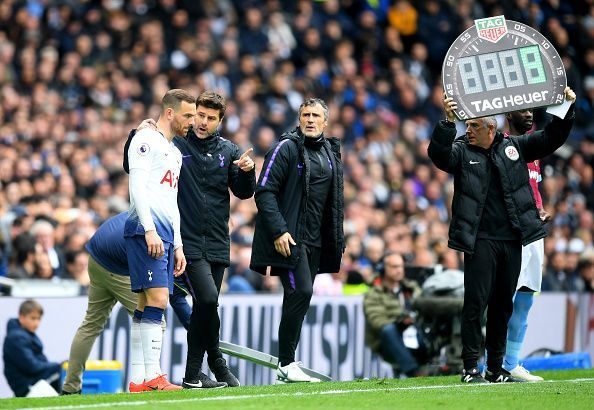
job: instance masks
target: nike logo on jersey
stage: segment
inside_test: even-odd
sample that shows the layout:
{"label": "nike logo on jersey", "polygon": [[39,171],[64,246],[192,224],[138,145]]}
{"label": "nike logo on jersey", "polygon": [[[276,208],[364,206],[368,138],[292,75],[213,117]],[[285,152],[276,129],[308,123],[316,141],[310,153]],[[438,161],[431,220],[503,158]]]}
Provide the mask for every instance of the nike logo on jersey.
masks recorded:
{"label": "nike logo on jersey", "polygon": [[473,161],[471,160],[470,159],[469,164],[474,165],[474,164],[478,164],[481,162],[477,161]]}

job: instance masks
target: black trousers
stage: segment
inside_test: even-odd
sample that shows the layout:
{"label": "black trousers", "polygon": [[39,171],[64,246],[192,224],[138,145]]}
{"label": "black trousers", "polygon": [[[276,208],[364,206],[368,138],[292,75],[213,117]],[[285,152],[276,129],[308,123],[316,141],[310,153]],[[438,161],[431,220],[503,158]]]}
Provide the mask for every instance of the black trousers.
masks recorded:
{"label": "black trousers", "polygon": [[513,310],[513,298],[521,267],[521,241],[506,241],[482,239],[477,239],[474,255],[464,254],[464,282],[465,288],[461,327],[462,347],[462,357],[464,368],[468,370],[477,366],[482,338],[481,323],[485,310],[488,305],[485,346],[487,351],[487,368],[495,371],[501,368],[506,346],[507,325]]}
{"label": "black trousers", "polygon": [[218,299],[225,268],[225,265],[218,263],[211,263],[203,259],[189,261],[186,270],[194,300],[187,336],[188,349],[185,375],[185,379],[195,379],[201,370],[205,352],[208,353],[208,361],[209,365],[222,355],[219,349],[220,321],[218,313]]}
{"label": "black trousers", "polygon": [[312,247],[305,245],[301,245],[300,250],[300,258],[297,266],[294,271],[288,270],[274,270],[279,274],[284,290],[282,312],[278,335],[279,341],[279,363],[283,366],[295,361],[295,352],[300,339],[301,330],[303,321],[309,307],[313,292],[313,285],[315,277],[319,267],[320,259],[320,248]]}

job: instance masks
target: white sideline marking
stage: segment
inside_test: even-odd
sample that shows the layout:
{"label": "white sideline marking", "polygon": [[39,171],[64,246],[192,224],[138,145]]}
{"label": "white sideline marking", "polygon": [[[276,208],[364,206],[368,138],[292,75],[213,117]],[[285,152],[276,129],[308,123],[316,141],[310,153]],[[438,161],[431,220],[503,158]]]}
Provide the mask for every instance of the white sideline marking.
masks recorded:
{"label": "white sideline marking", "polygon": [[[48,407],[22,408],[19,410],[47,410],[70,409],[81,409],[98,408],[118,406],[141,406],[158,403],[177,403],[190,402],[213,401],[224,401],[278,397],[285,397],[323,395],[334,395],[339,394],[362,393],[387,392],[394,391],[419,390],[430,390],[460,388],[486,388],[507,385],[510,383],[466,384],[458,383],[460,384],[424,386],[394,387],[384,387],[364,389],[357,389],[335,390],[308,392],[286,393],[275,393],[244,395],[237,395],[210,397],[197,397],[178,399],[156,400],[134,401],[90,404],[86,405],[71,405]],[[594,378],[579,378],[567,380],[548,380],[526,384],[535,385],[546,383],[563,383],[594,382]]]}

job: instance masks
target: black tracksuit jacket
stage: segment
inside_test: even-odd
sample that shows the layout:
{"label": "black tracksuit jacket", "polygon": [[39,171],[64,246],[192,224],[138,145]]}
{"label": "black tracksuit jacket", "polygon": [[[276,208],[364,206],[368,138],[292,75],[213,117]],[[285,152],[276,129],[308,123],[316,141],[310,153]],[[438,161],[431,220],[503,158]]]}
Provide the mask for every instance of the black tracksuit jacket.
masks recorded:
{"label": "black tracksuit jacket", "polygon": [[[183,164],[180,172],[178,196],[178,203],[181,220],[181,232],[184,253],[187,259],[205,259],[210,262],[221,263],[228,266],[230,262],[230,242],[228,225],[230,209],[230,200],[229,187],[235,196],[241,199],[248,199],[254,194],[255,184],[255,169],[246,173],[232,162],[242,156],[239,147],[234,143],[221,137],[218,132],[204,139],[199,139],[191,129],[186,137],[176,137],[172,140],[181,152]],[[132,130],[128,138],[127,147],[136,130]],[[127,173],[127,155],[124,155],[124,167]]]}
{"label": "black tracksuit jacket", "polygon": [[[299,260],[299,253],[296,246],[291,245],[291,257],[285,258],[274,249],[274,240],[284,233],[289,232],[299,246],[305,240],[305,212],[309,195],[310,158],[304,146],[304,137],[298,129],[284,133],[278,143],[270,149],[266,156],[256,189],[255,198],[258,207],[250,268],[265,275],[266,267],[293,269]],[[322,245],[319,272],[338,272],[340,265],[345,246],[343,227],[344,209],[343,186],[343,169],[340,153],[340,143],[336,138],[326,138],[323,148],[331,162],[333,173],[330,189],[327,198],[321,225]]]}
{"label": "black tracksuit jacket", "polygon": [[456,138],[455,124],[444,120],[439,122],[433,132],[428,149],[429,157],[439,169],[454,175],[454,194],[448,244],[451,248],[472,254],[487,195],[493,167],[498,169],[508,216],[513,228],[520,232],[522,246],[547,236],[539,216],[529,182],[529,176],[526,163],[543,158],[555,152],[568,138],[573,122],[573,110],[570,110],[565,119],[554,118],[543,130],[520,136],[511,136],[505,139],[501,132],[497,132],[489,153],[478,147],[470,145],[465,137]]}

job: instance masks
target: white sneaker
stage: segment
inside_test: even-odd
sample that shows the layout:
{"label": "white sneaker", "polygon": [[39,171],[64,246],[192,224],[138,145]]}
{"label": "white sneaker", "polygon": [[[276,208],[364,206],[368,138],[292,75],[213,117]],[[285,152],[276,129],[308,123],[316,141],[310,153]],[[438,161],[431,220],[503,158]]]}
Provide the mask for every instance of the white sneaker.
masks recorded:
{"label": "white sneaker", "polygon": [[514,377],[525,381],[532,382],[536,382],[545,380],[542,377],[538,376],[532,374],[522,366],[518,364],[515,368],[510,371],[510,374]]}
{"label": "white sneaker", "polygon": [[321,380],[317,378],[312,377],[306,374],[301,368],[303,364],[300,362],[293,362],[285,366],[278,366],[276,371],[277,375],[277,384],[289,383],[300,382],[320,382]]}

